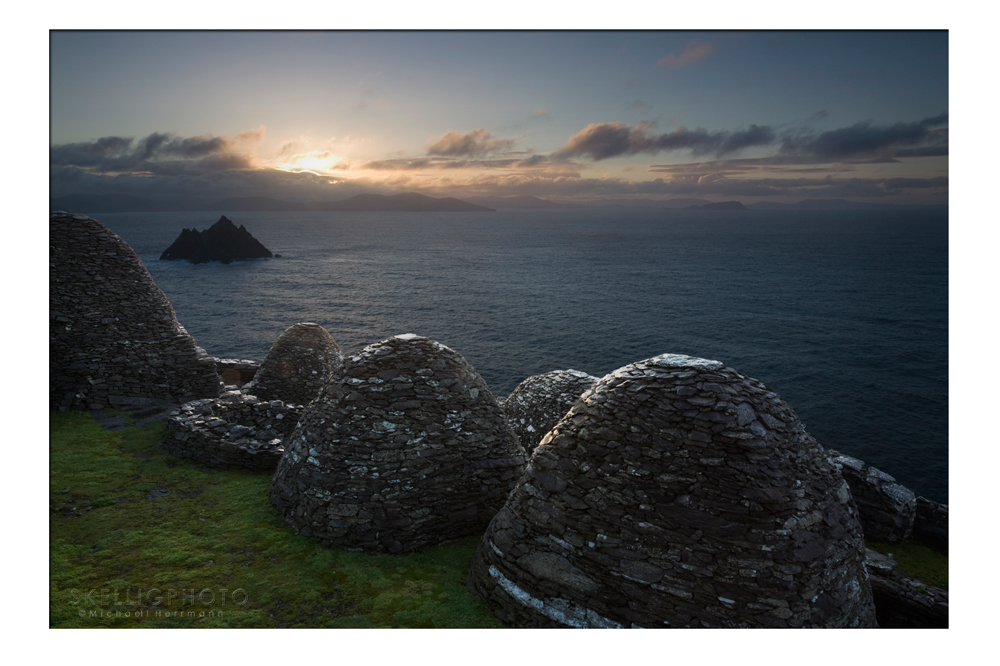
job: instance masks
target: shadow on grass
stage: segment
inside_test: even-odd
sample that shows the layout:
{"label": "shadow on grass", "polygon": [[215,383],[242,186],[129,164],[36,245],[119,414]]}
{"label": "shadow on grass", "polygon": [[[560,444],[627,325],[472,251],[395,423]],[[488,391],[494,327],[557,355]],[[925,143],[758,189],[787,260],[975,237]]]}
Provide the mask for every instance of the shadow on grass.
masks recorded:
{"label": "shadow on grass", "polygon": [[267,499],[268,474],[204,469],[173,458],[159,449],[163,423],[107,432],[85,412],[50,413],[50,627],[501,627],[481,601],[468,593],[463,580],[478,541],[476,537],[406,556],[372,556],[329,549],[292,531]]}

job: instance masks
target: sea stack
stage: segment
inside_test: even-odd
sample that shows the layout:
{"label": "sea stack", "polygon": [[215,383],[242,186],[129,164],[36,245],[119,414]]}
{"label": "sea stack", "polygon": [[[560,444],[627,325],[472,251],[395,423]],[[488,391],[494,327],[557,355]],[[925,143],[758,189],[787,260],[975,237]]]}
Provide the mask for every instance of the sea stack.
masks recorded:
{"label": "sea stack", "polygon": [[345,359],[315,401],[309,405],[287,442],[269,491],[272,502],[299,533],[313,537],[325,545],[370,553],[415,551],[482,532],[523,471],[527,458],[483,379],[459,353],[426,337],[408,334],[382,340]]}
{"label": "sea stack", "polygon": [[269,258],[274,255],[262,244],[242,225],[237,228],[233,222],[223,215],[213,226],[202,232],[193,229],[183,229],[177,239],[160,256],[160,260],[174,260],[183,259],[195,264],[216,261],[228,264],[235,261],[257,258]]}
{"label": "sea stack", "polygon": [[856,509],[844,478],[778,395],[720,362],[669,354],[628,365],[608,375],[587,391],[540,443],[517,486],[485,532],[470,569],[469,584],[505,623],[519,627],[868,627],[876,625],[871,587],[864,565],[864,543]]}
{"label": "sea stack", "polygon": [[222,385],[213,360],[179,324],[172,306],[130,246],[99,222],[86,216],[57,211],[50,213],[49,241],[50,249],[50,409],[98,409],[112,405],[135,404],[135,398],[158,398],[179,404],[195,398],[217,397]]}
{"label": "sea stack", "polygon": [[302,322],[289,327],[276,339],[253,379],[247,386],[245,392],[256,396],[262,400],[277,400],[307,405],[318,395],[322,387],[331,376],[333,369],[341,364],[343,360],[340,348],[329,333],[322,327],[312,322]]}

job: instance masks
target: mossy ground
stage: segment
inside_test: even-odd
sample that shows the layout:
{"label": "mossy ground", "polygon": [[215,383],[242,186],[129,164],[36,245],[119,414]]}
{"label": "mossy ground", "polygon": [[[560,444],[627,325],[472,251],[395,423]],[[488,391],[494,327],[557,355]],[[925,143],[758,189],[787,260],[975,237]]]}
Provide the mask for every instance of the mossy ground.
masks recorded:
{"label": "mossy ground", "polygon": [[911,541],[906,541],[896,544],[891,544],[866,541],[867,547],[880,553],[886,555],[892,554],[893,559],[898,563],[896,571],[910,578],[918,580],[927,585],[948,590],[948,556],[924,545]]}
{"label": "mossy ground", "polygon": [[163,424],[107,432],[85,412],[51,413],[50,419],[50,627],[501,627],[484,604],[465,589],[464,578],[478,541],[476,537],[407,556],[372,556],[324,548],[315,541],[295,534],[267,499],[268,474],[209,470],[171,457],[158,447]]}

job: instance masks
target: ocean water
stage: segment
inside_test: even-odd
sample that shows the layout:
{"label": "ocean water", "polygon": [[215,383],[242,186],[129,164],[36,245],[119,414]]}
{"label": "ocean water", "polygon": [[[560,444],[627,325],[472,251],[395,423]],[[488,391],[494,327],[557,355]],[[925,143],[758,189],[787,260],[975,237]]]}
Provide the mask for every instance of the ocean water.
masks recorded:
{"label": "ocean water", "polygon": [[719,360],[761,381],[788,402],[820,444],[860,458],[890,474],[917,493],[945,504],[948,500],[948,213],[937,211],[676,211],[588,210],[475,213],[245,212],[228,215],[281,257],[222,265],[159,261],[159,255],[185,227],[206,228],[218,220],[219,213],[131,213],[91,215],[130,243],[173,304],[180,322],[212,356],[262,360],[276,337],[295,322],[313,321],[326,328],[346,353],[391,335],[410,332],[430,337],[462,353],[482,375],[496,396],[504,397],[527,376],[557,369],[576,369],[600,376],[629,363],[668,352]]}

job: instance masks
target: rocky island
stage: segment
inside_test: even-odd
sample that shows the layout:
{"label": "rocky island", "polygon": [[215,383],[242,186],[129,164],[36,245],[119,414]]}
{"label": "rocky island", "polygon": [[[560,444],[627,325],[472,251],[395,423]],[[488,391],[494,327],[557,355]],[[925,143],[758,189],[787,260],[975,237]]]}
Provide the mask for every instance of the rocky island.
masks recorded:
{"label": "rocky island", "polygon": [[201,233],[196,228],[182,230],[178,238],[160,255],[160,260],[174,260],[183,259],[195,264],[217,261],[227,264],[235,260],[244,260],[256,258],[269,258],[275,256],[242,225],[238,227],[224,215],[213,226]]}

